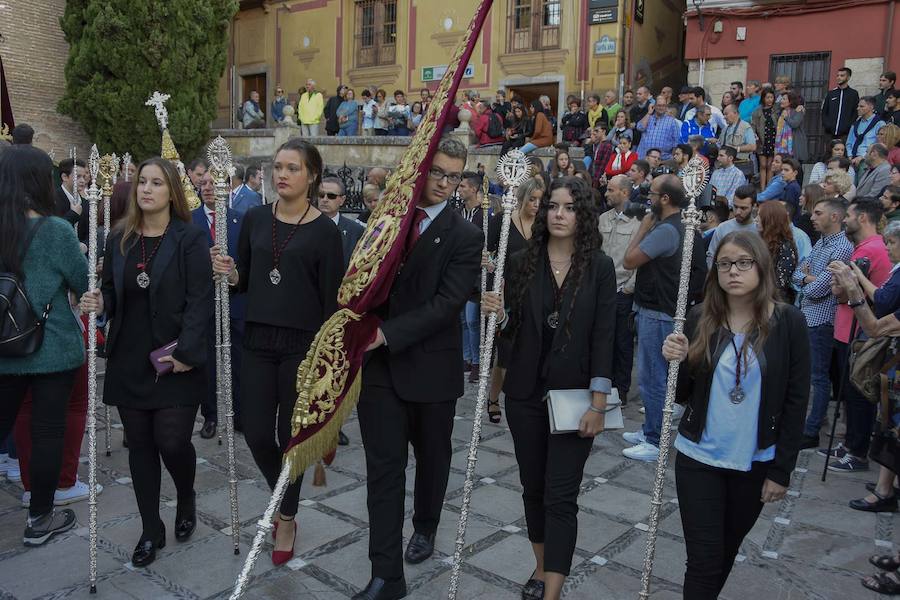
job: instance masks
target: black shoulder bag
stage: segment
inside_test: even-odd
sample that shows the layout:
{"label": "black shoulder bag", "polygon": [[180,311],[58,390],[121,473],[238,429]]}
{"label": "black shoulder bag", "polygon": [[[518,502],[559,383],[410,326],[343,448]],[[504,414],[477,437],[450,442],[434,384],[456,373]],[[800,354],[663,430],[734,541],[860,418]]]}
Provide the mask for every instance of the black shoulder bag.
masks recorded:
{"label": "black shoulder bag", "polygon": [[[39,318],[35,312],[23,289],[21,278],[14,273],[0,270],[0,357],[23,357],[36,352],[42,344],[44,333],[44,326],[53,304],[48,303]],[[47,219],[42,217],[30,230],[22,250],[23,259],[37,231]]]}

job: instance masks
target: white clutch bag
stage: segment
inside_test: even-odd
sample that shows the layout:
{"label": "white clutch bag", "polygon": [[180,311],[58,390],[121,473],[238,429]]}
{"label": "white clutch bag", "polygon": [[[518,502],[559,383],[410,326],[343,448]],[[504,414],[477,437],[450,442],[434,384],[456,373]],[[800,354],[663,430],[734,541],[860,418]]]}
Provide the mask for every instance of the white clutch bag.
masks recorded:
{"label": "white clutch bag", "polygon": [[[548,408],[549,426],[551,434],[558,434],[578,432],[580,420],[591,404],[592,392],[587,389],[571,389],[567,390],[549,390],[545,397]],[[607,395],[607,409],[613,409],[605,414],[605,430],[624,428],[623,416],[621,410],[620,401],[617,390],[613,388],[611,393]]]}

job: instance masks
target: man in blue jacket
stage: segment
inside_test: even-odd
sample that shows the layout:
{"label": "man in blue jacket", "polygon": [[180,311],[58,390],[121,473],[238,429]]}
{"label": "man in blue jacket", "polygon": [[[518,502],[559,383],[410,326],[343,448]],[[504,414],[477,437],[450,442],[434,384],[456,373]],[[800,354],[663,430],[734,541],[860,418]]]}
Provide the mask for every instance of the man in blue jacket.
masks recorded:
{"label": "man in blue jacket", "polygon": [[241,183],[233,190],[229,208],[242,216],[252,207],[262,205],[263,199],[260,193],[262,178],[262,173],[259,165],[251,165],[245,168],[239,165],[235,166],[235,178],[239,179]]}

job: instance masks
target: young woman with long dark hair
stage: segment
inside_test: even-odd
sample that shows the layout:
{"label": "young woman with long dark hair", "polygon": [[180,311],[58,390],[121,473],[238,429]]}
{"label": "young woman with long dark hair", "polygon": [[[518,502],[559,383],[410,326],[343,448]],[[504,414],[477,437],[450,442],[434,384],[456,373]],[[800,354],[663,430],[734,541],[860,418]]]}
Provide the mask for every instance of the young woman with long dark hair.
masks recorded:
{"label": "young woman with long dark hair", "polygon": [[0,271],[17,276],[34,311],[39,315],[49,306],[49,315],[45,324],[43,341],[37,350],[25,356],[4,356],[0,364],[0,440],[5,440],[14,426],[19,408],[30,389],[32,400],[31,436],[32,444],[30,475],[32,494],[23,542],[29,546],[41,545],[54,535],[74,527],[76,520],[74,512],[68,509],[54,511],[54,496],[61,470],[68,403],[78,369],[85,359],[80,327],[69,307],[68,291],[80,295],[87,290],[87,264],[73,229],[67,221],[54,216],[56,208],[52,178],[52,161],[46,153],[29,145],[11,146],[0,154]]}
{"label": "young woman with long dark hair", "polygon": [[[497,313],[505,327],[501,335],[511,343],[505,383],[507,419],[513,439],[521,480],[528,533],[536,560],[535,571],[522,590],[522,598],[558,600],[571,565],[577,534],[577,500],[585,463],[596,435],[603,431],[607,395],[611,390],[613,335],[615,323],[616,283],[613,261],[602,252],[597,218],[589,186],[578,178],[564,177],[554,181],[538,213],[527,248],[511,257],[505,292],[508,317],[501,296],[486,292],[481,303],[484,311]],[[582,414],[578,432],[550,434],[545,396],[549,390],[588,389],[592,392],[591,406]]]}
{"label": "young woman with long dark hair", "polygon": [[793,305],[795,297],[795,292],[792,287],[791,277],[798,262],[798,253],[791,227],[791,223],[787,211],[782,203],[777,202],[766,202],[759,206],[758,213],[758,230],[769,251],[773,264],[775,279],[776,290],[779,300]]}
{"label": "young woman with long dark hair", "polygon": [[[176,485],[177,505],[174,529],[176,541],[187,541],[197,525],[194,488],[196,453],[190,438],[200,400],[206,393],[206,348],[212,309],[212,276],[205,231],[192,225],[190,211],[176,168],[167,159],[150,158],[139,165],[126,213],[106,245],[101,289],[82,295],[81,311],[102,313],[112,323],[106,345],[107,362],[102,401],[117,408],[129,443],[129,464],[143,530],[132,556],[132,565],[145,567],[154,561],[158,550],[166,545],[166,530],[159,513],[161,470],[161,458]],[[178,345],[159,361],[171,365],[171,372],[162,375],[148,357],[156,350],[174,342]]]}
{"label": "young woman with long dark hair", "polygon": [[[247,309],[243,344],[242,383],[242,416],[244,436],[256,463],[273,490],[281,470],[283,453],[291,437],[291,420],[297,395],[296,384],[297,369],[318,330],[337,308],[337,291],[344,272],[341,234],[331,219],[310,204],[310,200],[318,198],[324,164],[315,146],[296,137],[282,145],[274,156],[273,177],[278,197],[274,204],[255,207],[245,214],[238,243],[238,270],[232,257],[219,254],[218,246],[212,248],[214,272],[226,274],[237,292],[246,294]],[[287,487],[277,518],[272,562],[279,566],[292,558],[296,531],[294,519],[298,509],[302,477]]]}
{"label": "young woman with long dark hair", "polygon": [[678,450],[675,466],[677,492],[687,551],[687,566],[682,594],[686,600],[715,600],[725,584],[742,541],[757,520],[764,504],[784,498],[799,450],[810,385],[810,356],[806,320],[796,307],[776,301],[774,271],[764,240],[754,232],[739,231],[726,235],[716,251],[705,285],[704,302],[690,310],[684,334],[669,334],[661,350],[666,360],[684,361],[679,372],[676,402],[686,406],[674,447]]}

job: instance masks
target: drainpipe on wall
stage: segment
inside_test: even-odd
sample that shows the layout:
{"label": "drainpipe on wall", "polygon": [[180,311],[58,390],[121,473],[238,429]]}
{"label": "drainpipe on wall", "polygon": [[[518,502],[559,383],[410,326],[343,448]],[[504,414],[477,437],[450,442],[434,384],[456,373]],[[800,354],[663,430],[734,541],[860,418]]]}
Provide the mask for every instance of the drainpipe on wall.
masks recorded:
{"label": "drainpipe on wall", "polygon": [[884,54],[884,64],[886,69],[890,60],[892,49],[893,24],[894,18],[895,0],[891,0],[888,6],[887,24]]}
{"label": "drainpipe on wall", "polygon": [[635,25],[633,17],[634,5],[634,0],[625,0],[625,15],[623,15],[623,25],[627,17],[629,23],[631,23],[631,30],[629,33],[628,54],[623,72],[625,83],[625,85],[631,86],[631,70],[634,35],[634,29]]}

